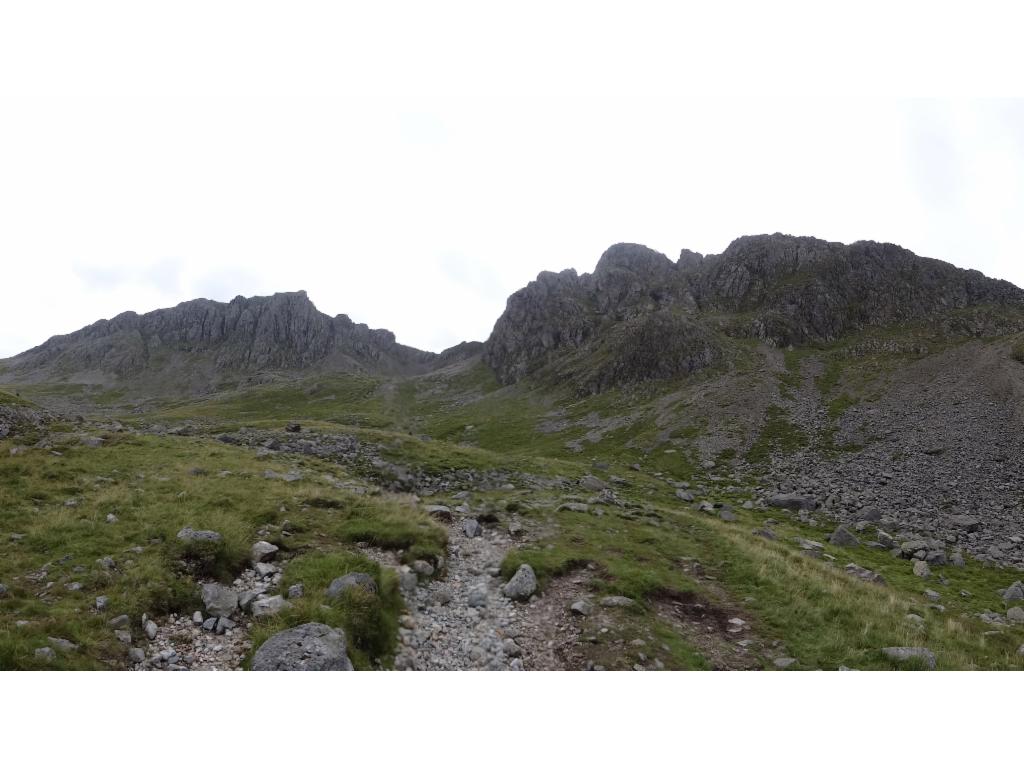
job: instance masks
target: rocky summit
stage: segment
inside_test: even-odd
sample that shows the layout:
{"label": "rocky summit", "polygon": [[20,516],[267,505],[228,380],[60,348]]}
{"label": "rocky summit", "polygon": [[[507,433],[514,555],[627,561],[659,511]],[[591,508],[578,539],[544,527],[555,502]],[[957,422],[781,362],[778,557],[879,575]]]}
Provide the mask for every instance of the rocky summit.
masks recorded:
{"label": "rocky summit", "polygon": [[717,256],[684,251],[674,260],[641,245],[614,244],[587,274],[546,272],[510,297],[489,338],[435,354],[400,345],[393,334],[320,313],[302,292],[221,302],[198,300],[143,315],[124,313],[0,362],[0,669],[263,670],[837,670],[1021,669],[1024,665],[1024,290],[875,241],[843,244],[777,234],[739,238]]}
{"label": "rocky summit", "polygon": [[473,352],[474,345],[464,345],[439,355],[399,345],[390,331],[374,330],[340,315],[332,318],[318,311],[304,291],[249,298],[237,297],[227,304],[201,299],[141,315],[129,311],[64,336],[56,336],[39,346],[4,362],[4,377],[10,380],[92,382],[116,383],[128,381],[138,390],[146,386],[160,390],[186,387],[205,392],[220,383],[249,375],[286,371],[369,372],[383,374],[420,374]]}

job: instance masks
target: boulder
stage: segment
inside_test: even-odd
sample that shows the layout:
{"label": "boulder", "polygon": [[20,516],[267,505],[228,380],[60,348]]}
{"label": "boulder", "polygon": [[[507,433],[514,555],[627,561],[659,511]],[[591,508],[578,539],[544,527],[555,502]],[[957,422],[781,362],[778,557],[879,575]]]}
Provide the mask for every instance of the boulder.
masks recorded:
{"label": "boulder", "polygon": [[586,475],[580,479],[579,484],[584,489],[595,492],[604,490],[607,486],[603,481],[596,477],[591,475]]}
{"label": "boulder", "polygon": [[251,561],[253,564],[269,562],[275,558],[276,554],[279,550],[277,546],[265,541],[258,541],[251,547]]}
{"label": "boulder", "polygon": [[1024,583],[1017,581],[1010,585],[1007,589],[1003,591],[1002,595],[1004,602],[1008,604],[1016,602],[1020,602],[1024,601]]}
{"label": "boulder", "polygon": [[367,593],[377,594],[378,590],[378,586],[373,576],[369,574],[360,572],[352,572],[332,581],[326,592],[326,597],[333,600],[354,589],[360,589]]}
{"label": "boulder", "polygon": [[425,512],[435,518],[449,523],[452,519],[452,511],[450,507],[443,505],[429,505],[424,508]]}
{"label": "boulder", "polygon": [[921,647],[888,647],[881,649],[882,654],[893,661],[904,662],[917,659],[922,661],[929,669],[934,669],[936,665],[936,659],[933,653],[929,649]]}
{"label": "boulder", "polygon": [[222,542],[223,538],[220,533],[208,530],[196,530],[190,527],[185,527],[178,532],[177,539],[186,543],[203,543],[218,544]]}
{"label": "boulder", "polygon": [[529,564],[522,564],[511,579],[504,586],[502,591],[505,596],[511,599],[521,601],[525,601],[536,592],[537,586],[537,582],[535,574],[532,568]]}
{"label": "boulder", "polygon": [[572,614],[585,617],[590,615],[592,611],[592,606],[587,600],[579,600],[572,603],[570,607],[570,610]]}
{"label": "boulder", "polygon": [[201,597],[207,614],[216,617],[228,617],[238,608],[238,595],[235,590],[220,584],[213,582],[203,584]]}
{"label": "boulder", "polygon": [[930,567],[926,562],[919,560],[915,560],[913,566],[913,574],[924,579],[930,578],[932,574]]}
{"label": "boulder", "polygon": [[687,502],[692,502],[696,499],[693,493],[687,490],[680,489],[675,492],[676,497],[682,501]]}
{"label": "boulder", "polygon": [[622,608],[626,607],[630,607],[634,605],[635,601],[629,597],[618,595],[616,596],[609,596],[602,598],[599,602],[602,607]]}
{"label": "boulder", "polygon": [[275,615],[288,606],[287,602],[281,595],[273,595],[275,596],[261,598],[253,601],[250,608],[251,614],[255,617]]}
{"label": "boulder", "polygon": [[480,524],[476,519],[469,518],[463,521],[463,531],[466,537],[471,538],[479,537],[483,532],[482,526]]}
{"label": "boulder", "polygon": [[1017,624],[1024,624],[1024,607],[1018,606],[1013,606],[1008,609],[1006,616],[1008,620]]}
{"label": "boulder", "polygon": [[829,540],[832,545],[844,547],[855,547],[860,545],[859,539],[855,536],[844,526],[839,525],[832,534]]}
{"label": "boulder", "polygon": [[252,669],[256,671],[350,671],[354,668],[347,654],[347,645],[344,631],[316,623],[308,623],[273,635],[257,650],[253,658]]}
{"label": "boulder", "polygon": [[815,499],[797,494],[789,493],[773,495],[766,500],[768,506],[787,509],[794,511],[812,511],[818,508],[818,503]]}
{"label": "boulder", "polygon": [[949,518],[951,525],[967,532],[975,532],[981,529],[981,522],[977,518],[966,515],[955,515]]}

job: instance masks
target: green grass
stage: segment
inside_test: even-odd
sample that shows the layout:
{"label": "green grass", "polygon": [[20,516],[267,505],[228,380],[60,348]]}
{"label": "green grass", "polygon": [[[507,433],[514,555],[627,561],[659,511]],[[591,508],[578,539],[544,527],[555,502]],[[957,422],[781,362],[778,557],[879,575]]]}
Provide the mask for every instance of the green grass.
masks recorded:
{"label": "green grass", "polygon": [[[46,636],[62,636],[83,646],[73,659],[58,658],[57,667],[121,667],[125,650],[112,643],[106,619],[122,613],[131,615],[135,627],[141,614],[161,615],[200,609],[196,579],[209,576],[229,581],[244,568],[251,545],[265,528],[275,532],[269,538],[286,552],[341,548],[361,541],[433,559],[445,550],[446,534],[406,497],[360,495],[336,489],[324,476],[340,477],[339,467],[307,458],[299,466],[305,477],[296,483],[264,479],[264,470],[286,473],[295,465],[257,458],[254,452],[201,439],[107,435],[108,443],[100,448],[85,448],[73,439],[56,446],[60,455],[34,449],[0,461],[0,580],[11,590],[0,614],[0,669],[50,667],[34,659],[33,650],[47,644]],[[206,553],[187,551],[175,536],[184,526],[221,532],[223,544]],[[102,616],[92,609],[96,597],[108,595],[111,607]],[[117,562],[112,572],[98,566],[96,560],[109,555]],[[285,538],[279,528],[287,519],[296,532]],[[312,499],[330,500],[330,509],[309,505]],[[65,589],[70,582],[82,583],[79,592]],[[117,523],[105,522],[109,513],[117,516]],[[30,580],[43,569],[47,573],[37,581]],[[33,623],[17,628],[20,619]]]}
{"label": "green grass", "polygon": [[765,464],[774,454],[791,454],[808,445],[808,437],[802,429],[789,420],[784,409],[773,405],[767,409],[764,422],[758,436],[746,454],[746,461],[753,465]]}
{"label": "green grass", "polygon": [[[303,584],[303,597],[291,600],[288,609],[274,616],[258,619],[252,632],[253,646],[255,650],[273,634],[305,623],[316,622],[344,629],[349,648],[349,654],[356,669],[370,669],[391,665],[397,638],[398,620],[403,604],[394,572],[357,553],[340,550],[312,552],[295,557],[285,568],[282,586],[284,590],[295,584]],[[379,590],[375,595],[363,590],[352,590],[338,600],[328,601],[325,592],[331,581],[352,572],[362,572],[373,575]]]}

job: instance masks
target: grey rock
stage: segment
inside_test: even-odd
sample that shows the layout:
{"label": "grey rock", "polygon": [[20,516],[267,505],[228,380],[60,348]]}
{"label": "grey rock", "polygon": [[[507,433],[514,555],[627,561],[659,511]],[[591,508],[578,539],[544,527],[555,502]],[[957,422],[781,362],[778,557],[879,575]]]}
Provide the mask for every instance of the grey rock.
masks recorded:
{"label": "grey rock", "polygon": [[912,660],[920,660],[930,669],[936,668],[936,659],[933,653],[929,649],[922,647],[888,647],[880,649],[884,656],[894,661],[901,662],[906,662]]}
{"label": "grey rock", "polygon": [[591,509],[590,505],[578,502],[567,502],[560,505],[557,509],[558,512],[565,511],[579,513],[589,513]]}
{"label": "grey rock", "polygon": [[522,654],[522,650],[515,640],[508,638],[502,642],[502,650],[509,658],[519,658]]}
{"label": "grey rock", "polygon": [[261,579],[266,579],[279,572],[280,569],[272,563],[259,562],[253,565],[253,569]]}
{"label": "grey rock", "polygon": [[108,620],[108,626],[115,629],[120,629],[129,626],[130,622],[130,616],[123,614]]}
{"label": "grey rock", "polygon": [[767,498],[766,503],[771,507],[788,509],[792,511],[813,511],[817,509],[818,503],[815,499],[797,494],[777,494]]}
{"label": "grey rock", "polygon": [[537,588],[537,580],[531,565],[523,563],[513,576],[504,586],[502,590],[504,595],[512,600],[524,601],[534,594]]}
{"label": "grey rock", "polygon": [[201,626],[204,622],[204,617],[201,611],[195,611],[192,617],[193,624],[197,626]]}
{"label": "grey rock", "polygon": [[635,605],[635,601],[629,597],[623,596],[606,596],[599,601],[599,603],[602,607],[611,608],[623,608]]}
{"label": "grey rock", "polygon": [[94,603],[96,610],[101,612],[106,610],[109,605],[109,598],[106,596],[97,596]]}
{"label": "grey rock", "polygon": [[859,539],[855,536],[844,526],[839,525],[832,534],[829,540],[834,546],[849,547],[855,547],[860,545]]}
{"label": "grey rock", "polygon": [[326,597],[332,600],[337,598],[351,590],[356,589],[364,590],[362,591],[375,594],[379,591],[375,580],[371,575],[360,572],[353,572],[333,580],[326,591]]}
{"label": "grey rock", "polygon": [[235,622],[225,617],[221,617],[216,620],[215,630],[214,630],[217,635],[223,635],[229,630],[233,630],[237,626]]}
{"label": "grey rock", "polygon": [[53,661],[56,657],[56,655],[52,648],[46,646],[35,649],[34,654],[35,657],[47,661]]}
{"label": "grey rock", "polygon": [[1024,584],[1020,581],[1016,581],[1003,591],[1002,596],[1004,602],[1008,604],[1016,602],[1020,602],[1024,601]]}
{"label": "grey rock", "polygon": [[274,559],[280,548],[266,541],[258,541],[251,547],[251,561],[253,564],[269,562]]}
{"label": "grey rock", "polygon": [[424,508],[429,515],[445,522],[450,522],[453,518],[451,508],[445,505],[429,505]]}
{"label": "grey rock", "polygon": [[253,671],[350,671],[354,668],[347,654],[347,645],[344,632],[318,623],[309,623],[273,635],[254,654],[252,666]]}
{"label": "grey rock", "polygon": [[212,632],[216,630],[218,621],[218,617],[209,617],[203,622],[202,627],[205,631]]}
{"label": "grey rock", "polygon": [[467,599],[467,603],[470,607],[477,608],[486,606],[488,599],[488,593],[486,585],[481,584],[473,587],[469,592]]}
{"label": "grey rock", "polygon": [[434,575],[435,569],[429,562],[422,560],[415,560],[411,566],[413,571],[418,575],[424,577],[430,577]]}
{"label": "grey rock", "polygon": [[981,529],[981,522],[977,518],[965,515],[955,515],[950,518],[950,523],[954,526],[968,532],[975,532]]}
{"label": "grey rock", "polygon": [[129,661],[135,664],[140,664],[144,662],[146,657],[144,649],[134,647],[129,649],[128,654]]}
{"label": "grey rock", "polygon": [[256,600],[251,604],[251,613],[255,617],[274,615],[285,609],[288,605],[287,601],[280,595],[267,597]]}
{"label": "grey rock", "polygon": [[228,617],[238,609],[238,595],[235,590],[220,584],[211,582],[202,585],[201,595],[206,614],[217,617]]}
{"label": "grey rock", "polygon": [[920,577],[920,578],[927,579],[931,577],[932,573],[930,568],[926,562],[919,560],[915,560],[913,566],[913,574]]}
{"label": "grey rock", "polygon": [[597,492],[601,491],[607,488],[607,484],[595,476],[589,475],[580,478],[579,485],[586,490]]}
{"label": "grey rock", "polygon": [[693,502],[695,498],[694,494],[688,490],[680,489],[675,492],[676,497],[682,501],[687,502]]}
{"label": "grey rock", "polygon": [[725,509],[719,510],[719,517],[722,521],[729,522],[735,522],[738,518],[732,511]]}
{"label": "grey rock", "polygon": [[105,556],[100,558],[96,561],[99,566],[105,570],[112,570],[115,568],[116,564],[113,558],[109,556]]}
{"label": "grey rock", "polygon": [[585,600],[577,600],[571,604],[570,611],[575,615],[583,616],[585,617],[590,615],[593,609],[591,604]]}
{"label": "grey rock", "polygon": [[114,634],[118,641],[124,645],[129,646],[131,645],[133,640],[131,632],[128,630],[115,630]]}
{"label": "grey rock", "polygon": [[1019,624],[1024,623],[1024,607],[1018,606],[1015,605],[1009,608],[1006,614],[1008,620],[1013,623]]}
{"label": "grey rock", "polygon": [[304,586],[301,582],[288,587],[287,596],[289,600],[297,599],[304,596]]}
{"label": "grey rock", "polygon": [[524,527],[521,522],[517,520],[514,520],[509,522],[507,530],[509,534],[514,537],[517,537],[523,533]]}
{"label": "grey rock", "polygon": [[185,527],[178,532],[177,539],[187,543],[193,543],[200,542],[217,544],[222,542],[223,538],[220,533],[214,531],[204,530],[196,530],[190,527]]}
{"label": "grey rock", "polygon": [[151,641],[156,639],[158,632],[158,626],[151,620],[145,621],[144,631],[148,639]]}
{"label": "grey rock", "polygon": [[774,666],[780,669],[785,669],[791,666],[796,663],[796,659],[789,657],[780,657],[774,659],[773,662]]}
{"label": "grey rock", "polygon": [[463,521],[462,529],[466,537],[471,538],[479,537],[483,531],[482,527],[476,519],[470,518]]}
{"label": "grey rock", "polygon": [[78,650],[79,646],[66,639],[57,637],[48,637],[47,639],[51,647],[55,648],[63,653],[70,653]]}

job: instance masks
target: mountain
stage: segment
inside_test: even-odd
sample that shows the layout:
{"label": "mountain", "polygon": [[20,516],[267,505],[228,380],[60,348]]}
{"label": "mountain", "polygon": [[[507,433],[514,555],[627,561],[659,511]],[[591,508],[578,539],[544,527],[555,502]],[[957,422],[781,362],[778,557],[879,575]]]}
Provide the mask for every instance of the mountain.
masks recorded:
{"label": "mountain", "polygon": [[686,375],[722,361],[726,337],[754,339],[775,346],[826,344],[864,329],[930,323],[951,332],[987,337],[1024,328],[1024,291],[1011,284],[915,254],[896,245],[864,241],[846,245],[809,238],[777,234],[737,238],[722,254],[707,256],[684,250],[676,262],[642,245],[618,244],[605,251],[592,274],[546,272],[511,297],[486,346],[484,358],[505,385],[539,374],[555,380],[572,380],[581,391],[598,392],[619,384]]}
{"label": "mountain", "polygon": [[249,298],[238,297],[228,303],[199,299],[140,315],[129,311],[67,335],[53,337],[41,345],[4,362],[3,379],[9,381],[64,381],[95,384],[126,384],[163,389],[173,386],[199,392],[241,376],[273,372],[363,372],[391,375],[421,374],[475,352],[473,345],[462,345],[439,355],[398,344],[390,330],[373,330],[342,315],[331,317],[317,310],[304,291]]}

